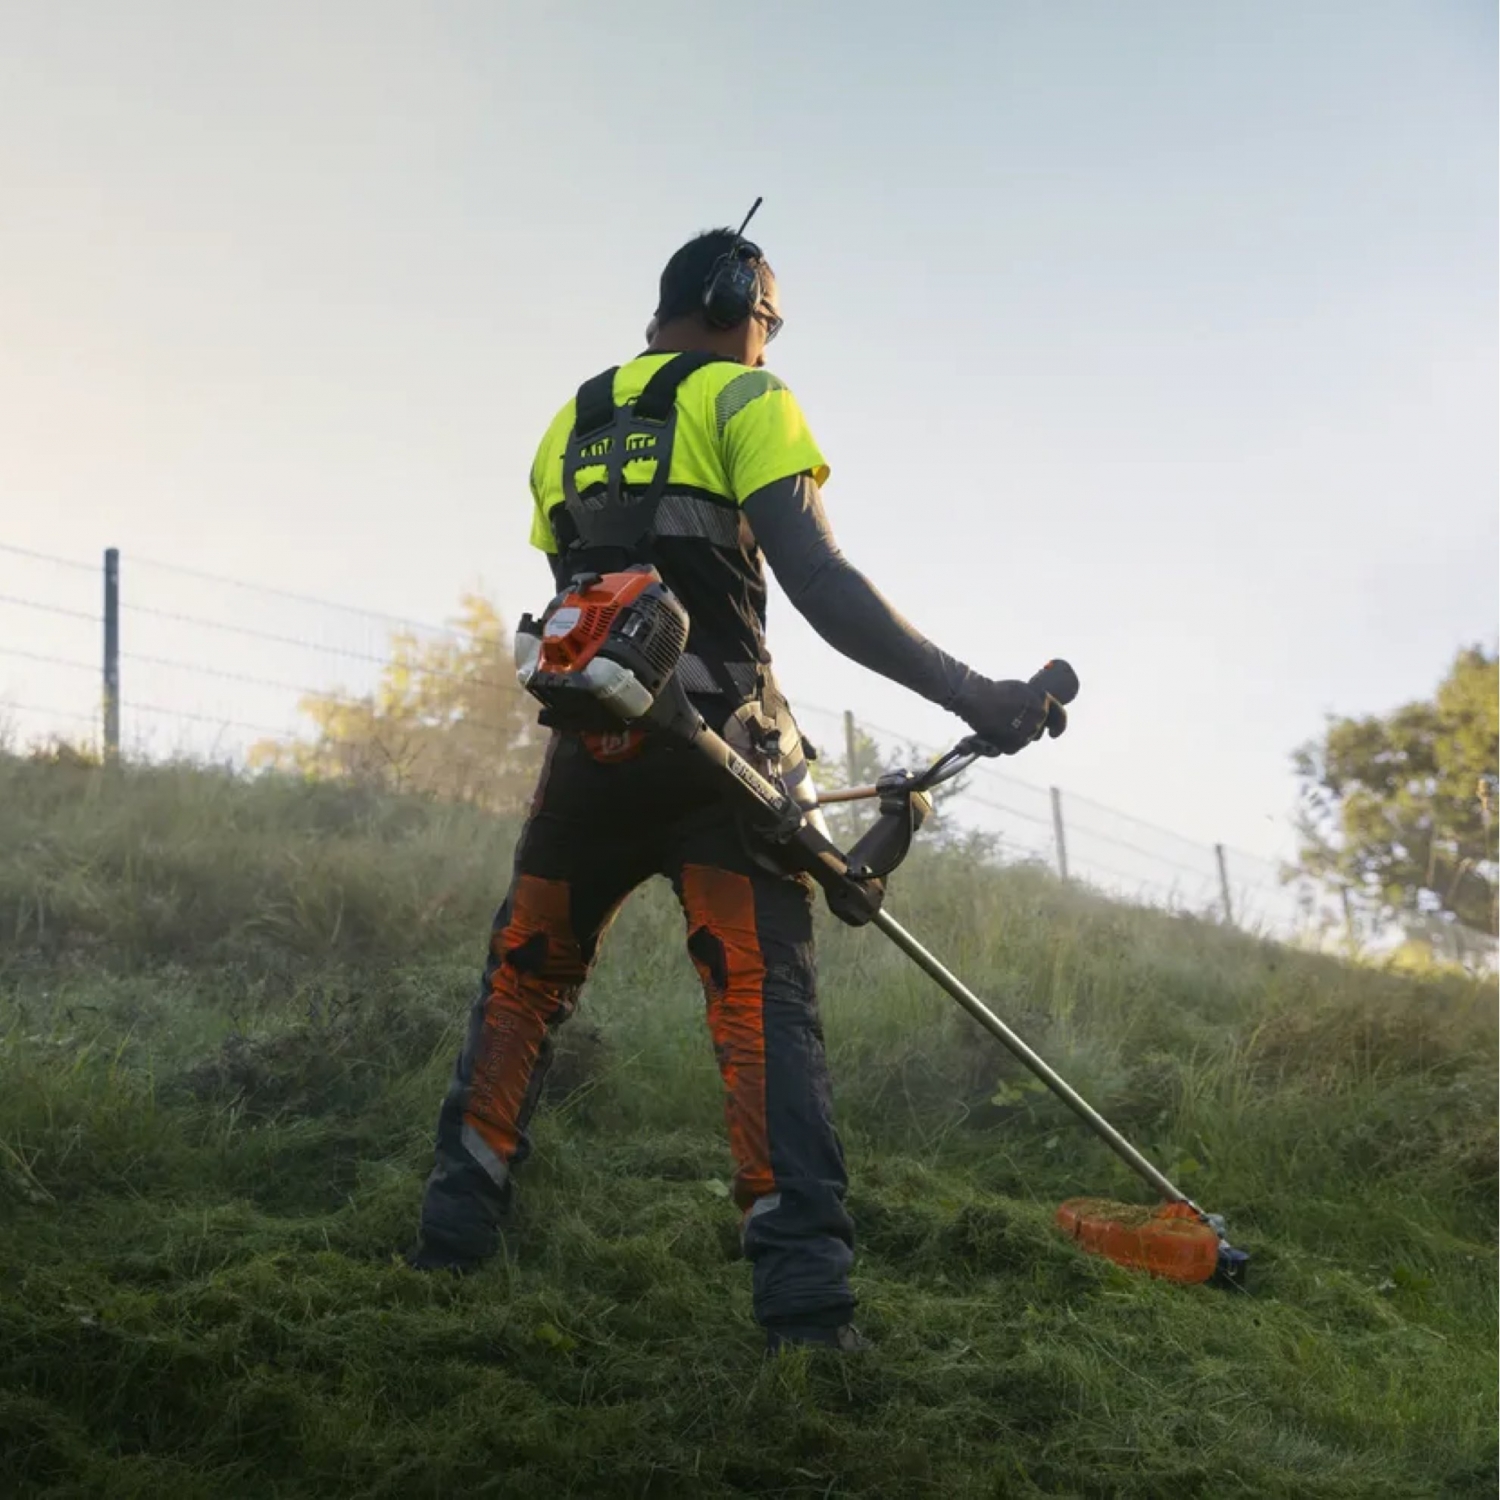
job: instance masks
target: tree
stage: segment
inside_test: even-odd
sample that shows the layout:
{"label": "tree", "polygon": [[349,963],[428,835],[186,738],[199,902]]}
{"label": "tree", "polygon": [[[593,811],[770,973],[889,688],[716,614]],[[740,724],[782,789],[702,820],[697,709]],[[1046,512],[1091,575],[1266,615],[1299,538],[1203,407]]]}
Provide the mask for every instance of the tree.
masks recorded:
{"label": "tree", "polygon": [[261,742],[250,751],[250,764],[470,803],[497,811],[513,811],[523,804],[535,780],[545,736],[535,725],[538,705],[516,683],[509,635],[495,606],[481,596],[465,595],[450,634],[422,642],[412,632],[397,632],[391,638],[391,656],[374,691],[358,698],[335,692],[306,695],[298,706],[314,723],[312,738]]}
{"label": "tree", "polygon": [[1298,749],[1293,761],[1301,783],[1299,868],[1375,919],[1421,928],[1435,917],[1492,933],[1496,931],[1497,859],[1496,785],[1500,746],[1497,657],[1476,646],[1460,652],[1431,700],[1406,704],[1386,717],[1330,718],[1323,739]]}

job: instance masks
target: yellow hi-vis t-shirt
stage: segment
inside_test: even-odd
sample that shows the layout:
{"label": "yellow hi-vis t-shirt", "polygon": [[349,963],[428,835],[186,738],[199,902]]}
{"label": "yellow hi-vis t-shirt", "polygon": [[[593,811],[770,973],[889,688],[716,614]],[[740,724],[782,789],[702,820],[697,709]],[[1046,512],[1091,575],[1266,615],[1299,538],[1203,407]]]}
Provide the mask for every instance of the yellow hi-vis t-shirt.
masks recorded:
{"label": "yellow hi-vis t-shirt", "polygon": [[[690,375],[676,393],[678,419],[668,484],[669,490],[698,490],[737,504],[766,485],[799,473],[810,472],[821,487],[830,471],[793,394],[778,377],[765,370],[724,361],[708,365]],[[549,516],[564,500],[562,457],[574,422],[575,401],[571,398],[555,417],[539,447],[531,473],[531,488],[535,506],[530,541],[538,549],[554,554],[558,547]],[[650,378],[672,355],[650,353],[620,367],[613,382],[616,405],[634,402]]]}
{"label": "yellow hi-vis t-shirt", "polygon": [[[740,506],[747,497],[774,482],[807,472],[822,486],[830,471],[793,394],[773,373],[730,362],[714,362],[689,374],[676,393],[677,420],[666,487],[657,511],[650,557],[693,621],[690,649],[732,660],[753,660],[761,652],[765,618],[765,582],[761,555]],[[560,549],[552,517],[565,502],[564,456],[575,419],[575,399],[557,413],[539,447],[530,476],[534,508],[530,537],[532,545],[554,556]],[[671,354],[646,354],[618,368],[612,392],[617,405],[632,403]],[[626,483],[646,483],[655,469],[650,461],[625,466]],[[574,477],[581,489],[605,471],[581,469]]]}

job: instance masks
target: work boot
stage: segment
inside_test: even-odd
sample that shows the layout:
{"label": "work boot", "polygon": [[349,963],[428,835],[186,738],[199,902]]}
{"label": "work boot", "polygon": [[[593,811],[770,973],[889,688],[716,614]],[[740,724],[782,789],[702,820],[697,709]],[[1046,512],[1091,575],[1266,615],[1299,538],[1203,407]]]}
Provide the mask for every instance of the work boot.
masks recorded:
{"label": "work boot", "polygon": [[845,1323],[837,1326],[796,1325],[766,1327],[767,1346],[766,1351],[768,1357],[776,1356],[789,1349],[803,1347],[828,1350],[844,1355],[863,1353],[874,1349],[871,1341],[862,1336],[852,1324]]}
{"label": "work boot", "polygon": [[419,1240],[418,1245],[405,1256],[406,1264],[413,1270],[424,1272],[445,1271],[460,1277],[472,1274],[482,1268],[486,1260],[482,1257],[461,1254],[441,1244]]}

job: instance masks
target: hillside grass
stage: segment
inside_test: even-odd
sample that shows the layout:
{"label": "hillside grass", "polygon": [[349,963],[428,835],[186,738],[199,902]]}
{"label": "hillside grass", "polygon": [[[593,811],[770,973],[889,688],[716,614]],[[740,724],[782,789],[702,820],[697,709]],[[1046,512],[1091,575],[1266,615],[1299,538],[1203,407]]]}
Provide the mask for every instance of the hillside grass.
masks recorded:
{"label": "hillside grass", "polygon": [[1029,871],[920,852],[895,879],[891,907],[1142,1148],[1228,1222],[1254,1260],[1248,1294],[1162,1284],[1077,1253],[1051,1225],[1055,1204],[1073,1194],[1143,1195],[1123,1167],[876,933],[823,927],[822,1000],[859,1240],[859,1323],[878,1348],[852,1361],[804,1354],[763,1362],[731,1204],[718,1082],[671,893],[651,887],[628,905],[563,1045],[523,1180],[510,1258],[468,1281],[418,1276],[398,1260],[412,1234],[435,1114],[509,862],[515,826],[458,808],[180,767],[121,771],[0,758],[0,1495],[97,1496],[1087,1496],[1491,1497],[1496,1491],[1496,1021],[1493,989],[1450,977],[1409,978],[1290,952],[1201,922],[1113,905]]}

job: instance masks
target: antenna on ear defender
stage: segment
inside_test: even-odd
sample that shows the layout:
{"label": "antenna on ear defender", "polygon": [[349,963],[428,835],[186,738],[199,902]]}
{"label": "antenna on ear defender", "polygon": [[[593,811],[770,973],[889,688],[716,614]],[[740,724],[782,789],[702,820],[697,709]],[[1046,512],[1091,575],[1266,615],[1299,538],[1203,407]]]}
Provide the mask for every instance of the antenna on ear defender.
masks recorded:
{"label": "antenna on ear defender", "polygon": [[736,233],[737,240],[743,239],[744,231],[762,203],[764,198],[758,195]]}
{"label": "antenna on ear defender", "polygon": [[711,327],[725,329],[737,326],[751,316],[759,299],[761,288],[759,265],[761,254],[759,248],[744,239],[744,231],[764,200],[758,195],[735,234],[735,242],[716,262],[705,285],[702,302],[705,320]]}

